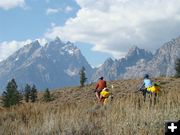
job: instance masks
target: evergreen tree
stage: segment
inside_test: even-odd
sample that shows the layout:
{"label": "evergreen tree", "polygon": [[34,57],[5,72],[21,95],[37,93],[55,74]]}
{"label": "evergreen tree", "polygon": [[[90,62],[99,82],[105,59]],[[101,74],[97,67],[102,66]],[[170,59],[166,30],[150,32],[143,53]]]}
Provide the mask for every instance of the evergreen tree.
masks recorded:
{"label": "evergreen tree", "polygon": [[44,95],[43,96],[43,100],[46,102],[52,101],[52,98],[49,90],[48,87],[45,91]]}
{"label": "evergreen tree", "polygon": [[81,87],[83,87],[85,82],[86,82],[87,78],[86,77],[84,65],[81,69],[79,75],[80,73],[80,83]]}
{"label": "evergreen tree", "polygon": [[30,92],[30,96],[31,102],[35,102],[37,98],[37,90],[35,85],[33,85]]}
{"label": "evergreen tree", "polygon": [[180,77],[180,59],[179,57],[176,61],[175,65],[176,75],[174,76],[179,77]]}
{"label": "evergreen tree", "polygon": [[18,86],[17,85],[15,81],[15,79],[13,79],[9,82],[8,83],[6,89],[7,90],[3,92],[2,97],[2,102],[4,107],[9,107],[14,105],[19,104],[22,99],[22,95],[21,94],[17,89]]}
{"label": "evergreen tree", "polygon": [[27,102],[29,102],[30,94],[31,90],[31,86],[28,84],[26,84],[24,94],[26,103]]}

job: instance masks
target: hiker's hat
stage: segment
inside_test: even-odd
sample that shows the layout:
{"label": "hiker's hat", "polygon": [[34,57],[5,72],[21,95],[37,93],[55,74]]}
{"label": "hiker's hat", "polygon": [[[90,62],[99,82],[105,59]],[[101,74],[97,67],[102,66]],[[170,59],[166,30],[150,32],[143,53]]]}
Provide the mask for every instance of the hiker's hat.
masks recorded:
{"label": "hiker's hat", "polygon": [[102,75],[99,79],[103,80],[103,79]]}
{"label": "hiker's hat", "polygon": [[149,78],[149,76],[150,75],[146,74],[145,73],[144,78]]}

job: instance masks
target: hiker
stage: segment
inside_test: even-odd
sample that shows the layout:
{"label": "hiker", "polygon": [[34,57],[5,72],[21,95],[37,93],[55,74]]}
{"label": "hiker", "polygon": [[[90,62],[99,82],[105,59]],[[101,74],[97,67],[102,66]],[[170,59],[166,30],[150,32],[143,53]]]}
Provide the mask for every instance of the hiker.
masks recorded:
{"label": "hiker", "polygon": [[152,96],[154,96],[154,101],[153,99],[154,103],[154,106],[156,104],[157,96],[160,91],[160,83],[155,81],[156,82],[152,82],[151,79],[150,79],[148,74],[145,74],[143,84],[139,90],[142,91],[144,98],[144,102],[146,99],[146,94],[149,94],[150,96],[150,101],[152,104]]}
{"label": "hiker", "polygon": [[112,93],[110,93],[109,89],[105,87],[100,93],[100,101],[102,104],[106,104],[108,102],[109,96],[110,98],[111,102],[113,98]]}
{"label": "hiker", "polygon": [[152,92],[147,91],[147,88],[152,86],[152,82],[151,79],[150,79],[148,74],[145,74],[144,77],[143,83],[139,90],[142,91],[144,98],[144,102],[146,99],[146,94],[150,94]]}
{"label": "hiker", "polygon": [[96,86],[95,90],[95,94],[99,102],[101,101],[100,96],[101,91],[106,87],[106,81],[102,79],[105,79],[102,77],[100,77]]}

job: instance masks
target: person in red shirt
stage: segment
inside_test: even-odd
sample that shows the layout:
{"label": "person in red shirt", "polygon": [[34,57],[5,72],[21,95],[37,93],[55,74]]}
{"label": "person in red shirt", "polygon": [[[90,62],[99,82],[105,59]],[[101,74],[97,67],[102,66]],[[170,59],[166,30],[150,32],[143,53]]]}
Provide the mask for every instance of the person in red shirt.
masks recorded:
{"label": "person in red shirt", "polygon": [[106,86],[107,88],[106,84],[106,81],[102,79],[104,78],[102,77],[100,77],[96,86],[95,91],[96,96],[99,102],[101,100],[100,97],[100,93]]}

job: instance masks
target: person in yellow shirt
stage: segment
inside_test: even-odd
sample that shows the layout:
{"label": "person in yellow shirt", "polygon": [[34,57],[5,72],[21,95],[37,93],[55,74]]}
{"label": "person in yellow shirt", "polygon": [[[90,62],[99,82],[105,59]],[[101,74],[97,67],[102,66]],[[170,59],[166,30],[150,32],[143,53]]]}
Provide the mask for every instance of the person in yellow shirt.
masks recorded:
{"label": "person in yellow shirt", "polygon": [[105,87],[100,93],[100,101],[102,104],[106,104],[108,102],[110,95],[111,97],[111,101],[113,97],[112,94],[108,91],[110,90]]}

